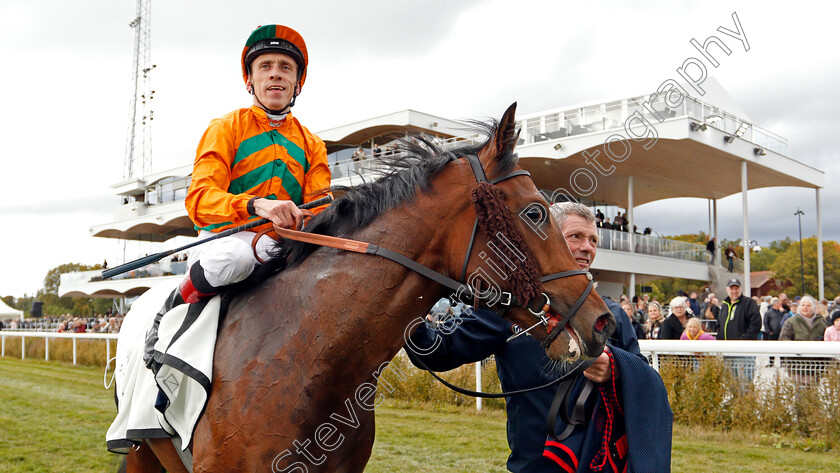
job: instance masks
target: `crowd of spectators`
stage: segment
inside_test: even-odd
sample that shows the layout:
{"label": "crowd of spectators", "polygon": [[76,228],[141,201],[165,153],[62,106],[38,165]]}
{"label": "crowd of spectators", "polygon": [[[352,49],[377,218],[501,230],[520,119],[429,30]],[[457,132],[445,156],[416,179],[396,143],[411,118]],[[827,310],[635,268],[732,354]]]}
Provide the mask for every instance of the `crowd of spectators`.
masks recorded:
{"label": "crowd of spectators", "polygon": [[[693,292],[686,294],[682,291],[664,306],[657,300],[646,294],[631,300],[622,295],[619,301],[630,319],[640,339],[711,339],[717,333],[722,307],[725,311],[724,303],[728,298],[721,299],[707,289],[700,294]],[[825,299],[818,301],[810,295],[798,296],[790,299],[784,292],[776,296],[752,297],[747,309],[754,308],[760,321],[760,329],[755,335],[754,340],[787,340],[840,341],[840,295],[831,302]]]}
{"label": "crowd of spectators", "polygon": [[[596,220],[596,226],[599,228],[604,228],[618,231],[629,232],[629,220],[626,211],[623,215],[619,210],[614,218],[612,222],[599,210],[596,210],[595,214]],[[653,232],[650,227],[646,227],[642,234],[649,235]],[[635,224],[633,228],[633,233],[639,233],[638,228]]]}
{"label": "crowd of spectators", "polygon": [[58,316],[48,316],[36,318],[16,319],[9,319],[0,321],[0,330],[56,332],[61,333],[118,333],[124,318],[123,314],[109,312],[104,314],[94,314],[90,316],[77,316],[69,314]]}

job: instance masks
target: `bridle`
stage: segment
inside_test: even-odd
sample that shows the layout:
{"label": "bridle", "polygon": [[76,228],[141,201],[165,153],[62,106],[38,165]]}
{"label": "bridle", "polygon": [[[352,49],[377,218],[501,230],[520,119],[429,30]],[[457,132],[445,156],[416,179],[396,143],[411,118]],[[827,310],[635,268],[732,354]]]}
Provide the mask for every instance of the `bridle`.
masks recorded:
{"label": "bridle", "polygon": [[[478,303],[478,294],[466,283],[459,282],[439,272],[433,270],[395,251],[369,243],[353,240],[286,229],[279,229],[278,234],[289,239],[361,253],[377,255],[393,261],[450,289],[456,294],[470,296]],[[553,280],[581,275],[587,278],[588,284],[571,307],[561,317],[552,314],[550,297],[544,292],[540,292],[546,302],[538,312],[529,307],[530,301],[518,301],[515,295],[510,292],[502,292],[503,300],[498,301],[506,310],[512,307],[524,307],[538,320],[535,324],[508,338],[508,342],[542,325],[549,335],[541,343],[543,349],[547,349],[550,344],[569,324],[592,291],[595,285],[591,274],[587,270],[577,269],[548,274],[540,277],[540,285]],[[562,402],[564,408],[560,414],[569,426],[560,438],[565,438],[574,426],[580,423],[580,410],[578,405],[571,421],[566,418],[565,402],[575,378],[596,360],[582,360],[577,363],[566,373],[556,379],[542,385],[524,389],[499,393],[485,393],[466,389],[453,385],[440,377],[425,365],[417,356],[414,360],[440,382],[454,391],[470,396],[486,398],[500,398],[540,390],[560,383],[564,383],[557,392],[551,410],[554,414],[547,419],[549,436],[555,437],[554,423]],[[461,155],[469,164],[478,185],[484,182],[494,186],[500,182],[516,177],[527,176],[530,180],[531,174],[525,170],[516,170],[495,178],[488,180],[477,154]],[[465,281],[468,265],[473,249],[479,225],[479,219],[477,215],[464,259],[460,279]],[[259,234],[254,240],[254,246],[261,235]]]}
{"label": "bridle", "polygon": [[[439,284],[452,290],[456,296],[470,298],[477,302],[480,298],[470,285],[465,282],[460,282],[415,261],[395,251],[374,244],[349,239],[279,228],[278,235],[288,239],[360,253],[376,255],[388,259],[430,279]],[[578,269],[549,274],[540,277],[540,284],[557,279],[582,275],[588,279],[588,284],[572,306],[565,313],[558,316],[551,309],[550,297],[544,292],[535,290],[544,297],[545,303],[540,310],[534,311],[529,305],[531,301],[519,301],[515,295],[510,292],[501,292],[501,298],[498,302],[505,310],[515,307],[526,308],[537,320],[535,324],[507,339],[510,341],[540,326],[544,326],[549,336],[541,342],[545,350],[573,319],[595,286],[591,274],[586,270]],[[525,176],[531,178],[530,172],[523,170],[516,170],[492,179],[487,178],[478,156],[474,154],[468,154],[455,159],[465,158],[469,164],[477,183],[487,183],[494,186],[500,182],[517,177]],[[465,281],[468,265],[473,249],[479,225],[479,219],[477,215],[463,262],[461,280]],[[253,241],[253,247],[261,235],[274,230],[270,228],[256,235]]]}
{"label": "bridle", "polygon": [[[578,311],[595,286],[591,273],[586,270],[579,269],[553,273],[540,277],[540,284],[557,279],[585,274],[588,280],[587,286],[567,312],[559,317],[552,315],[550,297],[544,292],[540,292],[546,302],[539,311],[535,311],[526,304],[531,301],[517,301],[515,296],[508,292],[501,292],[502,298],[499,302],[506,309],[515,306],[526,307],[531,314],[537,319],[536,323],[530,327],[521,331],[509,338],[508,342],[528,332],[541,325],[546,329],[548,336],[541,344],[545,350],[571,321],[576,316]],[[490,180],[488,180],[480,161],[475,153],[463,157],[467,159],[477,183],[486,182],[493,185],[511,178],[522,176],[527,176],[530,180],[531,176],[527,170],[516,170]],[[466,280],[466,272],[476,237],[479,221],[477,216],[462,267],[461,280]],[[462,284],[470,293],[475,298],[475,294],[469,286]]]}

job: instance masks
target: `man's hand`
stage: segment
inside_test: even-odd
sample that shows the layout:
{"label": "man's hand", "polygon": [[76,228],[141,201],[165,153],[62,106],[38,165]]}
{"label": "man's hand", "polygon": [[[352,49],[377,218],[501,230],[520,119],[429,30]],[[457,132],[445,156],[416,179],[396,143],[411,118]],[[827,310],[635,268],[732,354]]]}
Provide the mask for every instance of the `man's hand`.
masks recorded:
{"label": "man's hand", "polygon": [[303,222],[305,216],[312,216],[311,212],[307,210],[300,210],[294,202],[287,200],[272,200],[263,198],[254,200],[254,210],[258,216],[271,220],[275,228],[286,228],[299,229]]}
{"label": "man's hand", "polygon": [[609,347],[605,347],[605,352],[600,355],[592,365],[583,372],[583,375],[594,382],[601,383],[608,381],[611,377],[611,365],[609,359],[609,357],[606,352],[609,351]]}

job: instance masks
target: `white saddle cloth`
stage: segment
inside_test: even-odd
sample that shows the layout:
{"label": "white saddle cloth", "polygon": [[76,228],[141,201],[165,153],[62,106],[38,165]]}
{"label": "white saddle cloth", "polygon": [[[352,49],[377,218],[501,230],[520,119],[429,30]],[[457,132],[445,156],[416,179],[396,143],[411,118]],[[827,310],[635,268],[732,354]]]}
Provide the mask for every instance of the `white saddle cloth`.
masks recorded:
{"label": "white saddle cloth", "polygon": [[188,447],[197,422],[205,407],[212,382],[212,370],[221,299],[218,295],[210,300],[200,314],[190,314],[188,303],[177,306],[162,317],[156,342],[154,360],[162,364],[155,376],[143,361],[146,334],[153,323],[156,315],[175,286],[164,284],[152,288],[135,301],[125,318],[119,334],[116,356],[115,381],[118,414],[106,434],[107,450],[117,453],[128,453],[129,449],[138,442],[148,438],[180,437],[184,450]]}

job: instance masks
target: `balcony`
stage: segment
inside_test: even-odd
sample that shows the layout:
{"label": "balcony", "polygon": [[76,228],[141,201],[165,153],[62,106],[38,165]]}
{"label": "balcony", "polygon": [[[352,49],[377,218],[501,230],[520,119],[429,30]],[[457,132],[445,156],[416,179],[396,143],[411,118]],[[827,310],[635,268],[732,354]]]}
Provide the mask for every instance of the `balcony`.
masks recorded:
{"label": "balcony", "polygon": [[652,96],[638,96],[632,98],[550,112],[517,120],[517,125],[523,131],[519,144],[530,144],[589,133],[613,130],[620,132],[624,130],[627,119],[637,112],[650,119],[658,121],[678,117],[688,117],[732,135],[738,136],[767,150],[783,155],[787,153],[787,141],[783,138],[751,123],[747,120],[690,96],[684,97],[681,104],[675,108],[666,106],[663,95],[650,101]]}
{"label": "balcony", "polygon": [[691,243],[648,235],[634,234],[634,250],[631,252],[631,233],[603,228],[597,228],[599,240],[597,247],[601,249],[669,258],[685,261],[696,262],[708,262],[708,253],[703,245]]}

